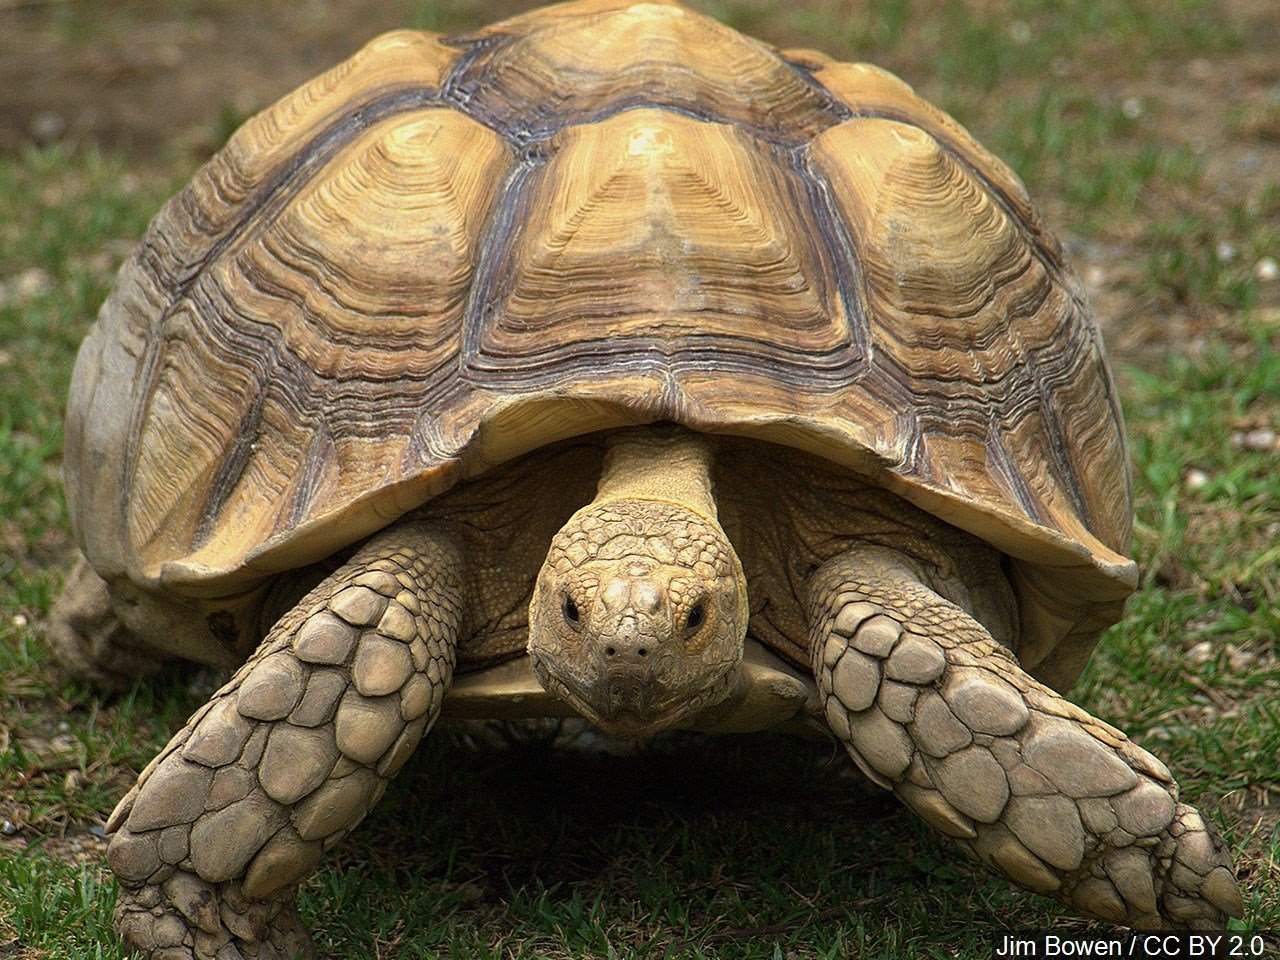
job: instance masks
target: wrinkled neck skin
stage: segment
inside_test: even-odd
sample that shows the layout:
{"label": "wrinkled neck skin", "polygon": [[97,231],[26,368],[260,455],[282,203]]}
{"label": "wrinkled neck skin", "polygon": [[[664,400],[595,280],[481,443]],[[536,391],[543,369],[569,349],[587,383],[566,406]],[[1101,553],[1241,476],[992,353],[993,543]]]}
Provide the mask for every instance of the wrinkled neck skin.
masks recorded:
{"label": "wrinkled neck skin", "polygon": [[712,440],[679,428],[643,428],[611,436],[595,500],[574,514],[554,538],[536,584],[529,611],[529,654],[540,682],[609,734],[639,738],[661,731],[724,699],[732,692],[743,653],[748,617],[746,582],[741,563],[719,523],[711,480]]}

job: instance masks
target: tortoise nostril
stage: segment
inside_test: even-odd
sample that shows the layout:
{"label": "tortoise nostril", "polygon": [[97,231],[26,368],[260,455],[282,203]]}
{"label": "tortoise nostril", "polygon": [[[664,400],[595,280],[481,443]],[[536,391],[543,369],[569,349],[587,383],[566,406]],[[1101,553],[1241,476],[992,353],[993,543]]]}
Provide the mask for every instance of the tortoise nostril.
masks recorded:
{"label": "tortoise nostril", "polygon": [[606,648],[606,655],[611,657],[616,654],[616,648],[610,646]]}
{"label": "tortoise nostril", "polygon": [[647,657],[647,650],[644,648],[640,648],[636,651],[640,657]]}

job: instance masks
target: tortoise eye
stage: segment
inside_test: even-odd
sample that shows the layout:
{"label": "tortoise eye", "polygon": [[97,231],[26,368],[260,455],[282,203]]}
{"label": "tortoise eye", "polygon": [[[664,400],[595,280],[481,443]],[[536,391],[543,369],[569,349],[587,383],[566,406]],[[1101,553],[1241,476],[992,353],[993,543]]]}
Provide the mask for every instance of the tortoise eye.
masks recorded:
{"label": "tortoise eye", "polygon": [[685,629],[689,633],[695,632],[704,624],[706,617],[706,610],[704,601],[698,601],[690,611],[686,619]]}
{"label": "tortoise eye", "polygon": [[578,624],[581,616],[578,608],[574,602],[566,595],[563,600],[562,609],[563,615],[566,621],[572,624]]}

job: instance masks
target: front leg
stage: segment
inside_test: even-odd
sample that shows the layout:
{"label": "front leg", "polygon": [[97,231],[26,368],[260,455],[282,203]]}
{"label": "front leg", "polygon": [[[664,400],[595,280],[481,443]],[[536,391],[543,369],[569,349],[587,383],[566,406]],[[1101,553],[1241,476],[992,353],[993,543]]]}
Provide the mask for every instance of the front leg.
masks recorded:
{"label": "front leg", "polygon": [[115,922],[122,940],[148,960],[288,960],[315,955],[293,903],[298,884],[314,870],[322,855],[365,817],[435,719],[452,676],[462,618],[463,569],[461,553],[451,539],[426,524],[398,524],[374,538],[279,621],[250,660],[186,725],[144,772],[110,818],[108,863],[122,884]]}
{"label": "front leg", "polygon": [[975,619],[922,584],[893,551],[871,547],[840,555],[821,567],[810,584],[808,605],[814,668],[829,724],[865,773],[894,792],[921,817],[1000,874],[1033,891],[1052,896],[1089,915],[1141,929],[1221,929],[1229,916],[1242,915],[1241,897],[1223,844],[1194,808],[1178,801],[1178,787],[1163,764],[1115,730],[1030,677]]}

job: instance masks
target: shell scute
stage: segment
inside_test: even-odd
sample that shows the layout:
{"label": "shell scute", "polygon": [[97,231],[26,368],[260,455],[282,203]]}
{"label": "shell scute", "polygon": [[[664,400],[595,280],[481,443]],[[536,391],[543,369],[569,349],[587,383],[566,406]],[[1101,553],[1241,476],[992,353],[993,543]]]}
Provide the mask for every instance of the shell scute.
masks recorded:
{"label": "shell scute", "polygon": [[476,302],[486,309],[469,326],[468,375],[514,392],[601,373],[600,367],[625,359],[632,372],[643,366],[664,380],[701,365],[724,369],[758,366],[762,352],[810,383],[822,377],[844,384],[849,366],[859,361],[832,259],[817,239],[818,231],[800,175],[731,125],[700,122],[660,109],[631,110],[594,124],[568,127],[554,138],[550,161],[530,173],[518,199],[518,228],[498,238],[488,255],[500,277],[478,276]]}
{"label": "shell scute", "polygon": [[[826,59],[809,63],[814,80],[822,85],[852,116],[896,120],[912,125],[927,133],[988,187],[994,197],[1007,207],[1033,239],[1034,244],[1056,268],[1062,265],[1061,248],[1056,238],[1044,231],[1039,217],[1022,183],[1013,171],[982,145],[962,126],[951,117],[917,95],[909,85],[893,74],[872,64],[846,63]],[[803,58],[809,51],[788,51]]]}
{"label": "shell scute", "polygon": [[[913,454],[920,475],[975,496],[983,489],[991,504],[1015,502],[1036,522],[1087,536],[1086,527],[1108,546],[1128,543],[1132,515],[1126,498],[1102,492],[1125,488],[1122,422],[1093,324],[1086,311],[1029,242],[1022,227],[964,165],[924,130],[894,120],[854,118],[821,134],[812,144],[815,167],[827,181],[857,246],[868,309],[872,374],[864,382],[866,390],[903,391],[901,406],[919,419],[919,442]],[[1083,457],[1074,457],[1061,442],[1064,424],[1091,423],[1103,419]],[[1089,471],[1107,471],[1100,484]]]}
{"label": "shell scute", "polygon": [[798,143],[836,121],[830,98],[822,88],[778,58],[770,47],[676,3],[642,3],[573,4],[537,11],[484,30],[467,40],[488,45],[452,80],[451,91],[471,111],[515,139],[544,137],[569,124],[590,122],[636,105],[651,105],[684,112],[714,122],[739,124],[764,137]]}

